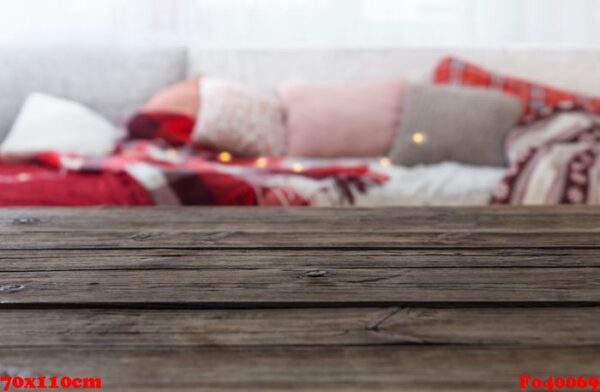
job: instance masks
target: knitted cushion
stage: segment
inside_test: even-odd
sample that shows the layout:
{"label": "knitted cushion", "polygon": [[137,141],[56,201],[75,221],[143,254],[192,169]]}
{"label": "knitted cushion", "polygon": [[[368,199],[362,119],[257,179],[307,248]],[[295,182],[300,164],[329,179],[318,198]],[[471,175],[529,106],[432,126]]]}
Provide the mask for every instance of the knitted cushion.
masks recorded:
{"label": "knitted cushion", "polygon": [[162,139],[173,145],[198,144],[232,152],[239,155],[281,155],[285,148],[285,130],[283,109],[275,98],[256,92],[237,84],[213,78],[196,77],[170,87],[156,94],[128,123],[130,137],[140,139]]}
{"label": "knitted cushion", "polygon": [[523,110],[520,121],[525,124],[541,118],[546,117],[557,111],[566,110],[583,110],[594,113],[600,113],[600,98],[590,97],[572,92],[565,91],[517,78],[494,73],[476,65],[451,57],[447,57],[440,62],[435,71],[434,80],[436,84],[447,84],[480,87],[499,90],[511,95],[515,96],[521,100],[523,106]]}
{"label": "knitted cushion", "polygon": [[394,163],[402,165],[429,164],[450,161],[471,164],[501,166],[506,163],[504,145],[507,134],[517,124],[520,112],[520,106],[518,100],[500,93],[481,89],[428,85],[416,85],[410,87],[407,98],[401,124],[397,133],[390,155]]}

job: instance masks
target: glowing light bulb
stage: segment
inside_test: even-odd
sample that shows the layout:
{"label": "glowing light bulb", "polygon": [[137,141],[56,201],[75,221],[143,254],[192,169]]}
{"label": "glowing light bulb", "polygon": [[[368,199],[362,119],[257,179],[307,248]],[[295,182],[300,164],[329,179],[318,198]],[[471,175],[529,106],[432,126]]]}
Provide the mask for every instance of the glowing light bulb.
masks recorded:
{"label": "glowing light bulb", "polygon": [[18,173],[16,177],[17,181],[21,182],[25,182],[30,180],[31,179],[31,175],[27,173]]}
{"label": "glowing light bulb", "polygon": [[177,153],[179,152],[175,149],[171,148],[166,151],[166,153],[167,157],[173,159],[177,158],[179,154]]}
{"label": "glowing light bulb", "polygon": [[218,159],[219,161],[225,163],[231,162],[233,157],[231,153],[225,151],[220,153],[219,152]]}
{"label": "glowing light bulb", "polygon": [[412,136],[412,140],[414,143],[419,145],[425,143],[427,138],[426,139],[426,135],[420,132],[414,132]]}
{"label": "glowing light bulb", "polygon": [[268,162],[266,158],[262,157],[260,158],[258,158],[255,163],[257,167],[261,168],[265,168],[268,164]]}
{"label": "glowing light bulb", "polygon": [[299,173],[303,171],[304,169],[302,165],[303,164],[297,163],[292,166],[292,170],[297,173]]}
{"label": "glowing light bulb", "polygon": [[388,167],[392,165],[391,159],[387,157],[384,157],[380,159],[380,164],[383,166]]}

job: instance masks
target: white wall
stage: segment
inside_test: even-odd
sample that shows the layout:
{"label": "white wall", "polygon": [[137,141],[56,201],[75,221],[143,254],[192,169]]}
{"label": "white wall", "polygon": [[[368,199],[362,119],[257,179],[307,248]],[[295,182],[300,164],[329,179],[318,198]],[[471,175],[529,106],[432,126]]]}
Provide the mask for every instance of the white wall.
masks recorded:
{"label": "white wall", "polygon": [[320,47],[341,46],[346,47],[420,45],[502,46],[513,45],[560,45],[593,46],[600,45],[600,1],[596,0],[0,0],[0,43],[129,43],[154,44],[179,43],[211,48],[264,47]]}

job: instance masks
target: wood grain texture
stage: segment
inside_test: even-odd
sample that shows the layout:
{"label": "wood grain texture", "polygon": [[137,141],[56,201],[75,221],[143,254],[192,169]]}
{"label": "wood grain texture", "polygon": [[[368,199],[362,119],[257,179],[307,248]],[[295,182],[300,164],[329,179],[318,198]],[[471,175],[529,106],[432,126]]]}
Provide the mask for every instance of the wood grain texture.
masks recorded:
{"label": "wood grain texture", "polygon": [[179,212],[166,208],[121,210],[109,209],[74,210],[68,209],[42,210],[27,210],[13,209],[0,211],[0,233],[3,239],[1,249],[138,248],[188,248],[192,249],[219,248],[362,248],[367,249],[421,247],[515,247],[533,248],[564,247],[597,247],[600,242],[600,209],[577,207],[560,209],[523,207],[519,208],[456,208],[321,209],[188,208]]}
{"label": "wood grain texture", "polygon": [[331,268],[324,270],[313,270],[298,268],[282,269],[275,266],[271,268],[251,269],[138,271],[118,270],[39,272],[8,272],[0,274],[0,301],[4,304],[145,304],[231,305],[237,304],[249,307],[262,304],[278,304],[285,305],[321,303],[342,305],[363,303],[374,304],[428,302],[581,302],[600,301],[600,268],[522,268],[516,269],[494,268],[447,268],[353,269]]}
{"label": "wood grain texture", "polygon": [[369,304],[484,302],[591,302],[600,300],[600,252],[594,249],[489,249],[349,250],[345,251],[320,249],[307,251],[276,249],[217,250],[155,249],[142,250],[126,249],[122,250],[72,250],[0,251],[0,302],[4,304],[182,304],[198,306],[244,306],[334,304],[338,305]]}
{"label": "wood grain texture", "polygon": [[53,250],[0,250],[0,272],[15,272],[127,270],[207,270],[276,268],[285,269],[324,269],[331,268],[354,269],[435,268],[471,268],[488,267],[511,268],[541,268],[600,267],[600,251],[596,249],[563,248],[535,249],[436,249],[424,248],[419,249],[364,250],[312,249],[215,249],[201,250],[179,249],[116,249],[98,250],[87,249]]}
{"label": "wood grain texture", "polygon": [[143,347],[149,348],[164,347],[348,346],[401,345],[497,345],[554,347],[567,346],[600,346],[600,306],[568,308],[402,308],[398,307],[378,308],[291,309],[208,310],[74,309],[0,309],[0,327],[3,349],[25,347]]}
{"label": "wood grain texture", "polygon": [[67,350],[58,348],[5,349],[0,352],[0,363],[12,371],[16,369],[23,374],[64,374],[83,377],[103,377],[105,388],[118,387],[127,390],[153,389],[158,390],[203,390],[212,388],[226,390],[345,390],[349,388],[368,390],[428,391],[447,390],[517,390],[520,374],[527,373],[543,377],[560,374],[594,376],[600,367],[600,350],[594,347],[536,348],[500,348],[441,346],[383,346],[379,347],[324,347],[188,348],[123,349],[71,348]]}
{"label": "wood grain texture", "polygon": [[579,207],[508,208],[282,209],[201,208],[179,209],[0,209],[0,372],[103,377],[108,390],[124,391],[273,390],[338,391],[363,391],[517,390],[520,374],[597,376],[600,364],[600,208]]}

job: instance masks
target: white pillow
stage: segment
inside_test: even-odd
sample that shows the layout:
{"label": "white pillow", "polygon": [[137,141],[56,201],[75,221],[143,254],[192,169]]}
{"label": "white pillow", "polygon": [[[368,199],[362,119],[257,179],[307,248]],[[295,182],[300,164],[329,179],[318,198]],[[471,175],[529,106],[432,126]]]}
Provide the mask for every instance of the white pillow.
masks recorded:
{"label": "white pillow", "polygon": [[123,135],[122,131],[100,115],[88,108],[75,102],[39,93],[34,93],[29,95],[21,110],[15,123],[5,140],[0,146],[0,154],[6,158],[29,158],[40,152],[52,151],[66,153],[73,153],[91,156],[101,156],[109,154],[114,151],[116,143]]}
{"label": "white pillow", "polygon": [[252,90],[240,84],[214,78],[202,78],[200,82],[200,110],[193,136],[194,141],[211,145],[217,148],[248,156],[271,155],[282,155],[285,149],[286,133],[283,108],[276,98]]}

